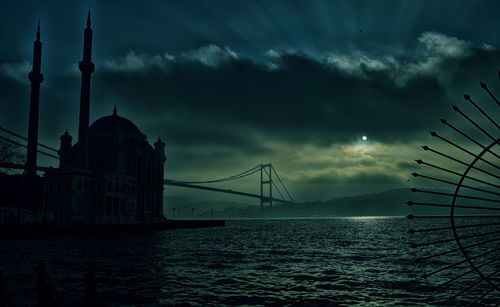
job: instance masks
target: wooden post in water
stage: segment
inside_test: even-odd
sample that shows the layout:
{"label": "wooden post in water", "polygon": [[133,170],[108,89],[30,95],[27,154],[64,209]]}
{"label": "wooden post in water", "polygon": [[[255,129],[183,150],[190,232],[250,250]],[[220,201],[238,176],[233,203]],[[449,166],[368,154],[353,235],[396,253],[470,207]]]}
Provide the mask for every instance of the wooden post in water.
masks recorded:
{"label": "wooden post in water", "polygon": [[3,271],[0,270],[0,307],[5,307],[9,304],[7,302],[7,298],[6,281],[3,272]]}
{"label": "wooden post in water", "polygon": [[46,300],[46,281],[47,277],[46,266],[44,261],[40,261],[36,269],[36,296],[37,306],[45,306]]}
{"label": "wooden post in water", "polygon": [[84,277],[85,287],[84,301],[83,306],[87,307],[88,306],[95,306],[96,282],[95,272],[93,269],[89,269],[85,275]]}

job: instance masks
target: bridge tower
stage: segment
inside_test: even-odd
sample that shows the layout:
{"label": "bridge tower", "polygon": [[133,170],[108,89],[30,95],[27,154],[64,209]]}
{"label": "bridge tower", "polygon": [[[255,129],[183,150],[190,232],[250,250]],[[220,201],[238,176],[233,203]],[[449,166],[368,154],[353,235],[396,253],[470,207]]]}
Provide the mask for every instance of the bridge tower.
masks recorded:
{"label": "bridge tower", "polygon": [[[270,207],[272,207],[272,187],[273,183],[272,180],[272,164],[260,164],[260,184],[261,208],[263,208],[265,203],[269,203]],[[268,185],[269,186],[268,190],[269,192],[268,196],[264,196],[264,185]]]}

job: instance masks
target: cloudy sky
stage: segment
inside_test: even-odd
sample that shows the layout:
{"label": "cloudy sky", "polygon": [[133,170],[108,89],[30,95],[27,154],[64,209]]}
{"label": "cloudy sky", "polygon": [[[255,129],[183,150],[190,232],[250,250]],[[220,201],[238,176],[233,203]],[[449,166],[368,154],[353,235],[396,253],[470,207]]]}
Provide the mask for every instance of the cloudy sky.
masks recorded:
{"label": "cloudy sky", "polygon": [[[478,86],[481,79],[500,92],[497,71],[500,67],[499,2],[495,1],[193,1],[101,1],[91,1],[95,72],[92,76],[91,121],[110,114],[116,102],[119,114],[132,120],[151,141],[161,137],[166,143],[166,177],[180,180],[209,179],[228,176],[262,163],[273,163],[292,194],[299,200],[321,200],[406,186],[414,167],[413,160],[422,156],[419,145],[432,143],[428,130],[444,130],[438,118],[456,119],[450,104],[464,105],[463,92],[469,93],[488,110],[492,104]],[[82,56],[83,33],[88,1],[21,1],[2,1],[0,24],[0,125],[26,136],[29,96],[27,74],[31,68],[32,49],[37,19],[40,18],[43,44],[42,69],[46,79],[41,88],[40,142],[56,147],[65,128],[76,138],[79,103],[80,75],[76,65]],[[243,182],[221,187],[257,192],[259,178],[252,177]],[[171,188],[166,193],[213,199],[213,194],[197,194]],[[45,164],[56,162],[40,159]]]}

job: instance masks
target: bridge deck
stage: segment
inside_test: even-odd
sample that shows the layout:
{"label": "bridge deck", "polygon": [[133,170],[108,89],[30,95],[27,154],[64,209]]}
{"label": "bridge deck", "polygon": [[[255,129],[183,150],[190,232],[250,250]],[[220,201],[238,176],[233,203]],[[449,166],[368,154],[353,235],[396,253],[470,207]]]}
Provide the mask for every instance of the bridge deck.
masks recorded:
{"label": "bridge deck", "polygon": [[177,186],[181,187],[197,189],[212,191],[226,193],[233,194],[250,197],[261,199],[262,198],[267,201],[272,200],[273,202],[290,203],[294,203],[291,201],[289,201],[275,198],[263,197],[257,194],[255,194],[244,192],[237,191],[229,189],[223,189],[198,185],[182,183],[183,182],[172,181],[167,179],[164,182],[165,185]]}

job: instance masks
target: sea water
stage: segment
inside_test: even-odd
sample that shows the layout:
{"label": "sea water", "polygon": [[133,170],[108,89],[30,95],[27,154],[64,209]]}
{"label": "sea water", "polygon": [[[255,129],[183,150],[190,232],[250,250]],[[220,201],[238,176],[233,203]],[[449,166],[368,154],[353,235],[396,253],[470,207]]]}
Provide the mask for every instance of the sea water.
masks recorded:
{"label": "sea water", "polygon": [[[88,268],[94,268],[97,276],[97,297],[108,306],[133,305],[145,306],[187,304],[198,306],[241,305],[308,305],[312,306],[347,305],[438,305],[455,293],[469,286],[479,277],[474,273],[440,288],[436,286],[470,269],[469,263],[463,263],[425,279],[421,275],[465,259],[458,253],[434,258],[428,261],[416,262],[418,257],[456,247],[455,241],[422,249],[411,249],[412,243],[453,237],[448,232],[417,236],[408,234],[407,230],[450,224],[446,221],[410,221],[403,217],[357,217],[350,218],[244,220],[228,220],[225,227],[196,229],[181,229],[135,234],[112,234],[53,237],[39,240],[18,240],[0,241],[0,269],[4,271],[9,298],[15,306],[35,305],[35,267],[39,260],[46,261],[50,280],[56,284],[58,296],[62,305],[82,305],[84,284],[83,277]],[[480,284],[451,304],[469,304],[489,287]],[[483,302],[495,305],[499,298],[498,292],[492,291]],[[498,258],[498,252],[488,256]]]}

